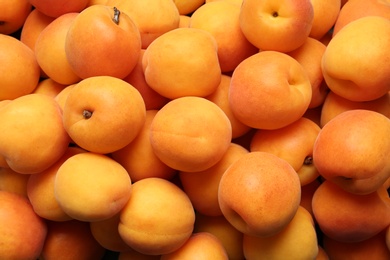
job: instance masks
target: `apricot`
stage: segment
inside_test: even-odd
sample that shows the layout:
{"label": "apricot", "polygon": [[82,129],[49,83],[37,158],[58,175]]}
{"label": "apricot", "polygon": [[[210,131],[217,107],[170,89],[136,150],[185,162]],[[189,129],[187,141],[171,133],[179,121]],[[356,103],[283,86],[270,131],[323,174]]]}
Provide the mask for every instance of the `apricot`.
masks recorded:
{"label": "apricot", "polygon": [[12,170],[12,169],[8,168],[0,167],[0,190],[5,191],[11,192],[27,197],[27,186],[28,180],[30,176],[29,174],[21,174]]}
{"label": "apricot", "polygon": [[354,259],[358,260],[373,259],[381,259],[385,260],[390,258],[390,252],[386,245],[385,236],[384,232],[382,232],[368,239],[358,242],[350,243],[352,242],[341,242],[330,238],[325,235],[323,239],[324,249],[330,259]]}
{"label": "apricot", "polygon": [[146,110],[158,110],[167,103],[169,99],[161,95],[151,88],[146,81],[142,65],[142,60],[146,49],[142,49],[140,53],[138,61],[133,70],[123,80],[127,82],[136,88],[140,93],[144,101]]}
{"label": "apricot", "polygon": [[33,7],[41,12],[46,15],[51,17],[55,17],[55,18],[67,13],[74,12],[80,12],[85,8],[86,8],[89,1],[90,0],[52,0],[49,2],[46,0],[28,0],[32,5]]}
{"label": "apricot", "polygon": [[161,95],[169,99],[173,99],[185,96],[198,96],[203,97],[209,95],[215,91],[221,80],[221,69],[219,63],[217,51],[218,47],[215,38],[209,33],[201,29],[191,28],[178,28],[165,33],[156,39],[149,45],[144,54],[142,63],[146,81],[151,88]]}
{"label": "apricot", "polygon": [[77,145],[86,150],[93,152],[105,154],[113,152],[126,146],[137,136],[145,122],[145,115],[146,111],[144,102],[141,95],[138,90],[128,83],[120,79],[109,76],[98,76],[85,79],[77,83],[68,94],[63,110],[63,124],[70,137]]}
{"label": "apricot", "polygon": [[160,260],[189,259],[199,259],[227,260],[229,259],[225,249],[220,241],[217,237],[210,233],[206,232],[200,232],[196,233],[193,233],[183,246],[177,250],[171,253],[162,255]]}
{"label": "apricot", "polygon": [[150,141],[154,152],[159,159],[170,167],[179,171],[196,172],[205,170],[216,164],[223,156],[227,150],[231,142],[231,125],[229,120],[225,113],[214,103],[204,98],[191,96],[173,99],[157,112],[150,126]]}
{"label": "apricot", "polygon": [[27,182],[26,189],[27,195],[32,206],[37,215],[45,219],[56,221],[66,221],[73,219],[69,215],[65,213],[61,207],[56,199],[55,194],[55,181],[57,172],[60,167],[67,159],[76,154],[87,151],[77,147],[69,147],[61,158],[55,162],[52,166],[45,170],[39,173],[30,176]]}
{"label": "apricot", "polygon": [[239,18],[240,14],[240,8],[238,5],[224,1],[217,1],[203,5],[194,11],[191,16],[190,24],[190,28],[196,28],[204,30],[210,33],[215,39],[218,47],[217,51],[220,67],[222,72],[230,72],[234,70],[241,61],[258,52],[258,48],[248,41],[248,40],[243,33],[240,27],[240,22]]}
{"label": "apricot", "polygon": [[104,248],[111,251],[118,252],[125,252],[133,250],[124,242],[119,233],[118,228],[120,220],[120,212],[112,217],[104,220],[99,221],[89,222],[90,228],[91,233],[94,239]]}
{"label": "apricot", "polygon": [[10,35],[16,32],[22,28],[29,14],[32,10],[32,6],[30,2],[25,0],[18,0],[10,2],[11,1],[3,0],[0,3],[0,7],[2,11],[0,15],[0,34]]}
{"label": "apricot", "polygon": [[390,163],[388,159],[390,155],[390,119],[383,115],[375,111],[360,109],[356,109],[346,111],[338,115],[331,120],[321,129],[313,148],[313,154],[314,164],[322,177],[335,183],[347,191],[357,194],[367,194],[375,191],[384,184],[390,175]]}
{"label": "apricot", "polygon": [[209,216],[203,215],[198,212],[197,211],[194,229],[194,233],[203,232],[207,232],[212,234],[218,238],[221,242],[225,249],[228,256],[230,260],[240,260],[244,259],[243,246],[243,233],[239,231],[233,226],[226,219],[223,215],[219,216]]}
{"label": "apricot", "polygon": [[274,129],[286,126],[302,117],[311,102],[312,90],[309,78],[306,72],[300,63],[290,56],[281,52],[273,51],[262,51],[251,56],[240,63],[234,71],[232,75],[229,92],[229,103],[232,111],[238,120],[247,125],[253,128],[264,129]]}
{"label": "apricot", "polygon": [[255,0],[246,0],[242,2],[240,13],[240,26],[243,33],[250,42],[260,50],[269,50],[281,52],[289,52],[301,46],[309,35],[311,30],[314,18],[314,12],[311,0],[282,0],[278,1],[266,0],[261,1]]}
{"label": "apricot", "polygon": [[156,155],[151,144],[150,135],[150,131],[151,125],[158,111],[159,110],[146,110],[145,123],[133,141],[121,149],[118,150],[111,153],[111,157],[125,168],[128,172],[133,182],[146,178],[153,177],[157,177],[167,179],[171,179],[176,174],[176,170],[163,163]]}
{"label": "apricot", "polygon": [[[39,36],[41,31],[52,22],[55,18],[46,15],[34,8],[29,14],[25,20],[23,26],[20,30],[19,40],[26,45],[32,50],[35,51],[35,45],[36,41]],[[40,74],[41,78],[49,78],[43,71],[40,67]]]}
{"label": "apricot", "polygon": [[180,15],[187,15],[191,14],[195,11],[200,7],[205,4],[205,0],[174,0],[174,2],[178,10]]}
{"label": "apricot", "polygon": [[279,233],[268,237],[257,237],[244,234],[243,241],[243,248],[246,259],[288,259],[293,256],[296,259],[314,259],[318,254],[318,245],[316,232],[313,220],[309,212],[304,207],[299,207],[294,217],[288,225]]}
{"label": "apricot", "polygon": [[365,195],[358,195],[346,191],[330,181],[326,180],[317,188],[313,196],[312,203],[312,207],[315,218],[323,234],[335,240],[342,242],[351,243],[360,242],[371,238],[379,233],[387,227],[390,223],[390,205],[388,202],[389,198],[383,198],[379,193],[382,191],[378,191]]}
{"label": "apricot", "polygon": [[88,152],[75,154],[67,159],[58,169],[55,177],[54,188],[55,197],[63,211],[71,217],[77,220],[89,222],[104,220],[114,216],[124,207],[130,197],[132,185],[131,180],[126,170],[118,163],[109,157],[104,155]]}
{"label": "apricot", "polygon": [[218,193],[218,197],[221,210],[223,214],[230,223],[241,232],[252,236],[265,237],[274,235],[280,232],[288,225],[295,215],[298,209],[301,197],[301,188],[299,178],[292,166],[286,161],[270,153],[264,152],[250,152],[242,156],[232,164],[224,173],[220,181]]}
{"label": "apricot", "polygon": [[71,220],[62,222],[50,221],[47,222],[48,230],[44,245],[39,259],[56,259],[60,260],[71,259],[102,259],[106,250],[94,238],[89,227],[90,223],[76,220]]}
{"label": "apricot", "polygon": [[141,40],[139,31],[133,20],[119,9],[104,5],[91,5],[82,10],[70,26],[67,35],[65,42],[65,51],[69,64],[76,75],[83,79],[95,76],[110,76],[122,79],[130,73],[136,65],[141,49]]}
{"label": "apricot", "polygon": [[54,98],[68,85],[64,85],[59,83],[55,81],[51,78],[45,78],[40,81],[35,89],[32,93],[37,94],[44,94],[52,97]]}
{"label": "apricot", "polygon": [[57,102],[61,109],[63,112],[63,110],[65,106],[66,100],[70,91],[76,84],[72,84],[67,86],[58,93],[54,98],[55,101]]}
{"label": "apricot", "polygon": [[[330,90],[342,97],[354,101],[368,101],[376,99],[384,95],[389,92],[390,88],[388,83],[390,79],[390,62],[383,57],[387,57],[387,51],[390,47],[390,20],[386,18],[378,16],[367,16],[351,22],[336,34],[328,44],[322,59],[322,68],[324,79]],[[364,58],[361,57],[364,53]]]}
{"label": "apricot", "polygon": [[188,28],[190,25],[191,17],[187,15],[180,15],[179,25],[178,28]]}
{"label": "apricot", "polygon": [[65,41],[70,26],[78,15],[78,13],[67,13],[57,18],[45,27],[41,32],[35,42],[35,56],[39,65],[45,74],[46,76],[59,83],[65,85],[73,84],[80,81],[80,77],[75,74],[68,61],[65,51]]}
{"label": "apricot", "polygon": [[70,140],[68,135],[63,126],[61,109],[55,100],[51,97],[41,94],[28,94],[13,100],[0,109],[0,117],[2,121],[0,128],[0,153],[5,159],[11,169],[17,172],[25,174],[32,174],[41,172],[53,165],[66,151]]}
{"label": "apricot", "polygon": [[249,132],[252,128],[238,120],[232,111],[229,102],[229,92],[231,80],[231,76],[222,73],[221,77],[221,81],[219,85],[215,91],[210,95],[206,96],[205,98],[211,101],[220,107],[225,113],[229,119],[232,127],[232,138],[237,138]]}
{"label": "apricot", "polygon": [[19,40],[11,36],[3,34],[0,34],[0,49],[7,50],[0,53],[0,67],[2,68],[2,72],[0,76],[0,100],[13,99],[32,93],[37,86],[40,78],[40,69],[33,51],[29,47]]}
{"label": "apricot", "polygon": [[298,61],[303,67],[307,73],[311,84],[312,90],[312,96],[311,101],[308,108],[313,108],[318,107],[322,105],[325,99],[328,92],[328,88],[324,80],[322,72],[321,63],[323,55],[325,51],[326,47],[323,43],[316,39],[309,36],[304,43],[298,48],[293,51],[286,53]]}
{"label": "apricot", "polygon": [[309,36],[315,39],[319,40],[325,36],[328,32],[332,30],[334,25],[338,19],[341,7],[341,0],[330,0],[326,1],[316,0],[311,0],[313,8],[314,16],[311,30]]}
{"label": "apricot", "polygon": [[390,118],[390,91],[381,97],[370,101],[352,101],[342,97],[331,91],[327,95],[322,106],[321,111],[320,124],[322,128],[326,124],[332,119],[339,114],[346,111],[354,109],[360,109],[371,110],[382,114],[389,118]]}
{"label": "apricot", "polygon": [[258,129],[252,138],[250,146],[250,151],[259,151],[271,153],[287,161],[292,166],[299,176],[301,187],[315,180],[319,175],[318,171],[313,163],[313,150],[314,144],[321,129],[318,125],[309,119],[302,117],[300,119],[282,128],[270,130]]}
{"label": "apricot", "polygon": [[59,83],[65,85],[73,84],[81,80],[81,79],[73,70],[67,58],[65,51],[65,42],[69,28],[79,13],[66,13],[55,19],[43,29],[36,40],[34,48],[35,55],[38,63],[46,76]]}
{"label": "apricot", "polygon": [[51,17],[44,14],[38,10],[34,8],[29,14],[26,18],[22,28],[21,27],[19,40],[23,43],[29,47],[34,51],[35,49],[35,44],[36,40],[39,36],[40,32],[56,18],[52,17]]}
{"label": "apricot", "polygon": [[47,225],[44,220],[37,215],[26,197],[7,191],[0,191],[0,200],[1,204],[0,211],[0,222],[2,223],[0,229],[0,239],[1,243],[0,252],[1,257],[5,259],[26,259],[35,260],[39,257],[45,241],[47,233]]}
{"label": "apricot", "polygon": [[194,210],[188,197],[180,188],[171,182],[164,179],[151,177],[140,180],[136,182],[132,185],[132,193],[130,198],[125,206],[120,213],[120,222],[118,227],[119,233],[125,243],[135,250],[143,254],[154,255],[159,255],[171,253],[178,249],[188,240],[192,233],[195,220],[195,215]]}
{"label": "apricot", "polygon": [[332,36],[336,35],[343,27],[353,21],[363,17],[370,16],[380,16],[385,18],[390,19],[390,5],[389,1],[385,0],[356,0],[350,1],[348,0],[342,7],[336,20],[334,26]]}
{"label": "apricot", "polygon": [[218,216],[222,215],[218,200],[218,190],[221,177],[229,166],[245,154],[249,152],[248,150],[237,144],[231,143],[227,150],[219,162],[215,165],[203,171],[195,172],[178,172],[183,189],[189,197],[196,211],[208,216]]}

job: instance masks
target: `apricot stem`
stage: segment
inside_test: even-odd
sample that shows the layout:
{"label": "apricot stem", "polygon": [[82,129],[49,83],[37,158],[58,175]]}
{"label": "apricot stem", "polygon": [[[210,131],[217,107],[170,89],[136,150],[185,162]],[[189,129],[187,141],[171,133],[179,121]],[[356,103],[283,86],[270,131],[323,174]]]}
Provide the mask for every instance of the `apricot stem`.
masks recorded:
{"label": "apricot stem", "polygon": [[88,110],[84,110],[82,115],[83,115],[84,118],[87,119],[91,118],[93,113],[94,112],[92,112]]}
{"label": "apricot stem", "polygon": [[114,14],[113,21],[117,24],[119,24],[119,20],[120,12],[116,7],[112,8],[114,9]]}
{"label": "apricot stem", "polygon": [[311,156],[307,156],[304,160],[304,165],[311,165],[313,162],[313,157]]}

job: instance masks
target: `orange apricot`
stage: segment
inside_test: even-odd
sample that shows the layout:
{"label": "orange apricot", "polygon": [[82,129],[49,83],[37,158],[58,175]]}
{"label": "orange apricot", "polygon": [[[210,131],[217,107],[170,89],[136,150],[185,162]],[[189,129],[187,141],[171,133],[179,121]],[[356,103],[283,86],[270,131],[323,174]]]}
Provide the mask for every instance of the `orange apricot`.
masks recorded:
{"label": "orange apricot", "polygon": [[195,172],[202,171],[215,165],[223,156],[227,150],[231,142],[231,125],[229,120],[223,111],[214,103],[204,98],[191,96],[174,99],[158,111],[153,120],[150,127],[150,141],[154,152],[161,161],[172,168],[180,171]]}
{"label": "orange apricot", "polygon": [[312,90],[309,78],[306,72],[300,63],[290,56],[281,52],[273,51],[263,51],[251,56],[240,63],[234,71],[232,75],[229,92],[229,103],[232,111],[238,120],[247,125],[253,128],[264,129],[274,129],[286,126],[302,117],[311,102]]}
{"label": "orange apricot", "polygon": [[0,49],[7,50],[0,53],[0,67],[2,68],[2,72],[0,76],[0,100],[13,99],[32,93],[38,84],[40,77],[40,68],[33,51],[25,44],[19,40],[11,36],[3,34],[0,34]]}
{"label": "orange apricot", "polygon": [[55,197],[62,210],[71,217],[77,220],[90,222],[104,220],[113,217],[126,205],[131,193],[131,180],[126,170],[118,163],[109,157],[104,155],[88,152],[75,154],[62,163],[56,173],[54,185],[54,191]]}
{"label": "orange apricot", "polygon": [[217,50],[220,67],[222,72],[230,72],[234,70],[241,61],[258,52],[258,48],[249,42],[241,30],[239,18],[240,14],[240,8],[238,5],[224,1],[215,1],[217,2],[208,3],[196,9],[191,16],[190,27],[204,30],[210,33],[215,38],[218,48]]}
{"label": "orange apricot", "polygon": [[111,157],[122,165],[128,172],[133,182],[135,182],[145,178],[156,177],[167,179],[171,179],[176,174],[176,170],[163,163],[156,155],[152,147],[150,137],[149,139],[151,125],[158,111],[159,110],[147,110],[146,113],[145,123],[133,141],[121,149],[118,150],[111,153]]}
{"label": "orange apricot", "polygon": [[192,233],[195,220],[195,214],[191,203],[187,195],[178,186],[167,180],[153,177],[143,179],[136,182],[132,185],[132,192],[130,198],[125,206],[120,213],[120,222],[118,227],[119,233],[125,243],[135,250],[143,254],[152,255],[159,255],[171,253],[180,248],[188,239]]}
{"label": "orange apricot", "polygon": [[228,168],[223,175],[220,181],[218,193],[218,197],[221,210],[226,219],[236,228],[243,233],[254,236],[263,237],[274,235],[280,232],[288,225],[295,215],[298,209],[301,197],[301,187],[298,175],[289,163],[273,154],[265,152],[251,152],[243,155]]}
{"label": "orange apricot", "polygon": [[63,123],[64,127],[73,141],[82,148],[93,152],[107,154],[123,148],[131,142],[137,136],[145,121],[145,115],[146,111],[144,102],[141,95],[138,90],[128,83],[120,79],[110,76],[97,76],[84,79],[76,84],[69,92],[63,109]]}
{"label": "orange apricot", "polygon": [[199,96],[204,97],[214,92],[221,80],[221,71],[218,58],[216,41],[212,35],[204,30],[193,28],[177,28],[162,35],[155,40],[149,45],[144,54],[142,63],[146,81],[150,87],[161,95],[170,99],[186,96]]}

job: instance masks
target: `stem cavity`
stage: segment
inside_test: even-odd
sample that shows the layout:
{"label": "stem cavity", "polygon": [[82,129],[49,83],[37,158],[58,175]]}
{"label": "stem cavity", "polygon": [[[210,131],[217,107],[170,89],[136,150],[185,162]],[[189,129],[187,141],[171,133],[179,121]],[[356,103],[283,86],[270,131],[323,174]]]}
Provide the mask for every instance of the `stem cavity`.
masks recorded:
{"label": "stem cavity", "polygon": [[307,156],[304,160],[304,165],[309,165],[313,164],[313,157],[311,156]]}
{"label": "stem cavity", "polygon": [[83,114],[84,119],[88,119],[92,117],[93,113],[92,111],[87,110],[83,110],[82,116]]}

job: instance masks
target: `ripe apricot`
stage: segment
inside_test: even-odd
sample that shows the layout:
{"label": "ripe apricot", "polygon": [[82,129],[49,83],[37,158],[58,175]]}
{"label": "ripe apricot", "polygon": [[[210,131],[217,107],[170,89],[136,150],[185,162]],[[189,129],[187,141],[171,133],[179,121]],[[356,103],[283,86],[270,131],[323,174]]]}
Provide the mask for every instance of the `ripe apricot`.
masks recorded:
{"label": "ripe apricot", "polygon": [[208,3],[196,9],[191,16],[190,24],[190,28],[196,28],[204,30],[210,33],[215,39],[218,47],[217,51],[220,65],[222,72],[232,72],[241,61],[250,56],[258,52],[258,48],[251,43],[250,43],[241,30],[239,18],[240,14],[240,7],[235,4],[224,1],[215,1],[217,2]]}
{"label": "ripe apricot", "polygon": [[186,259],[190,258],[196,255],[202,259],[227,260],[229,259],[225,249],[222,243],[219,238],[212,234],[207,232],[198,232],[192,234],[185,244],[177,250],[171,253],[162,255],[160,260],[165,260]]}
{"label": "ripe apricot", "polygon": [[229,147],[219,162],[215,165],[203,171],[195,172],[178,172],[183,189],[189,197],[196,211],[207,216],[218,216],[222,215],[218,200],[218,191],[220,179],[228,167],[235,161],[243,155],[249,152],[248,150],[237,144],[231,143]]}
{"label": "ripe apricot", "polygon": [[322,127],[313,148],[313,154],[314,164],[322,177],[339,185],[347,191],[357,194],[366,194],[377,191],[390,176],[390,163],[388,159],[390,155],[390,119],[380,113],[374,111],[361,109],[356,109],[343,112],[335,117]]}
{"label": "ripe apricot", "polygon": [[121,164],[128,172],[133,182],[146,178],[153,177],[157,177],[167,179],[171,179],[176,174],[176,170],[163,163],[155,154],[151,144],[150,135],[150,131],[151,125],[158,111],[159,110],[147,110],[146,113],[145,123],[133,141],[121,149],[118,150],[111,153],[112,158]]}
{"label": "ripe apricot", "polygon": [[84,153],[79,153],[68,158],[60,167],[57,171],[54,184],[54,191],[55,197],[64,212],[74,219],[88,222],[104,220],[114,216],[122,209],[129,199],[131,192],[131,180],[126,170],[118,163],[109,157],[104,155],[88,152]]}
{"label": "ripe apricot", "polygon": [[250,42],[260,50],[270,50],[282,52],[289,52],[301,46],[309,35],[311,30],[314,18],[314,12],[311,0],[282,0],[278,1],[268,0],[246,0],[242,2],[240,13],[240,26],[243,33]]}
{"label": "ripe apricot", "polygon": [[28,94],[13,100],[0,109],[0,115],[2,122],[0,125],[0,153],[6,160],[10,168],[17,172],[25,174],[34,174],[44,171],[52,165],[64,154],[68,147],[70,140],[68,135],[62,123],[62,113],[60,108],[56,101],[51,97],[41,94]]}
{"label": "ripe apricot", "polygon": [[78,15],[78,13],[67,13],[62,15],[54,20],[43,29],[36,40],[34,47],[35,56],[40,67],[47,77],[61,84],[65,85],[74,84],[82,79],[75,73],[70,65],[65,52],[65,42],[67,35],[70,26]]}
{"label": "ripe apricot", "polygon": [[236,228],[243,233],[254,236],[264,237],[274,235],[280,232],[288,225],[295,215],[298,209],[301,197],[301,187],[298,175],[289,163],[273,154],[265,152],[251,152],[243,155],[228,168],[223,175],[219,183],[218,198],[221,210],[226,219]]}
{"label": "ripe apricot", "polygon": [[33,51],[29,47],[19,40],[11,36],[3,34],[0,34],[0,48],[3,50],[7,50],[0,53],[0,67],[2,68],[2,72],[0,76],[0,100],[13,99],[32,93],[38,84],[40,77],[40,68]]}
{"label": "ripe apricot", "polygon": [[225,114],[217,105],[206,99],[199,97],[188,96],[186,97],[178,98],[171,101],[158,111],[153,120],[150,129],[150,139],[153,150],[158,158],[173,169],[190,172],[202,171],[216,164],[223,156],[227,150],[231,142],[231,125],[229,120]]}
{"label": "ripe apricot", "polygon": [[132,185],[132,193],[130,198],[120,214],[119,233],[125,243],[135,250],[143,254],[154,255],[168,254],[180,248],[192,234],[195,217],[194,210],[188,197],[180,188],[168,180],[153,177],[143,179],[136,182]]}
{"label": "ripe apricot", "polygon": [[273,51],[262,51],[251,56],[240,63],[234,71],[232,75],[229,91],[229,103],[232,111],[238,120],[247,125],[253,128],[264,129],[274,129],[286,126],[302,117],[311,102],[312,90],[309,78],[306,72],[300,63],[290,56],[281,52]]}
{"label": "ripe apricot", "polygon": [[141,48],[141,42],[140,33],[136,25],[133,20],[119,9],[104,5],[91,5],[80,12],[69,28],[65,42],[65,48],[66,56],[71,67],[76,75],[83,79],[94,76],[113,76],[121,79],[128,75],[133,69],[137,63]]}
{"label": "ripe apricot", "polygon": [[218,58],[217,49],[217,44],[213,36],[209,33],[203,30],[194,28],[177,28],[162,35],[152,42],[146,50],[143,59],[143,69],[145,74],[145,78],[150,87],[161,95],[170,99],[186,96],[199,96],[204,97],[214,92],[221,80],[221,71]]}
{"label": "ripe apricot", "polygon": [[70,91],[67,97],[63,110],[63,123],[64,127],[74,142],[82,148],[97,153],[110,153],[120,149],[127,145],[137,136],[145,121],[145,115],[146,111],[144,102],[140,93],[130,84],[120,79],[109,76],[98,76],[85,79],[77,83]]}

